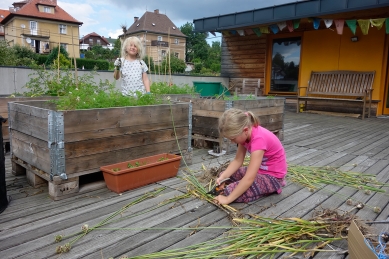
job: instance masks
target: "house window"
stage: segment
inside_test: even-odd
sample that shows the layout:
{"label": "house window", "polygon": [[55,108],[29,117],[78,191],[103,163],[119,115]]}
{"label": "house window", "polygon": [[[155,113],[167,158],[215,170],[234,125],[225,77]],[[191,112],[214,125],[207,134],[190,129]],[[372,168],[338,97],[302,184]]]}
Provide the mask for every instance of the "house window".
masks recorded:
{"label": "house window", "polygon": [[157,39],[158,41],[162,41],[163,40],[162,36],[158,36]]}
{"label": "house window", "polygon": [[101,40],[99,39],[97,39],[97,45],[101,45]]}
{"label": "house window", "polygon": [[166,55],[166,50],[162,50],[161,53],[164,58]]}
{"label": "house window", "polygon": [[35,48],[35,40],[31,40],[30,45],[32,48]]}
{"label": "house window", "polygon": [[179,58],[179,53],[175,52],[174,55],[176,58]]}
{"label": "house window", "polygon": [[35,21],[30,21],[30,30],[32,35],[37,35],[37,22]]}
{"label": "house window", "polygon": [[175,44],[179,44],[179,39],[177,37],[174,42]]}
{"label": "house window", "polygon": [[93,38],[89,38],[89,44],[92,45],[93,45]]}
{"label": "house window", "polygon": [[66,43],[62,43],[60,44],[62,48],[63,47],[67,52],[67,44]]}
{"label": "house window", "polygon": [[299,70],[300,59],[301,45],[301,40],[300,36],[295,38],[290,38],[274,39],[272,45],[271,81],[270,92],[296,92],[297,90]]}
{"label": "house window", "polygon": [[59,30],[60,34],[66,34],[66,27],[68,26],[61,24],[59,26]]}
{"label": "house window", "polygon": [[44,7],[44,12],[47,13],[51,13],[51,8],[49,7]]}

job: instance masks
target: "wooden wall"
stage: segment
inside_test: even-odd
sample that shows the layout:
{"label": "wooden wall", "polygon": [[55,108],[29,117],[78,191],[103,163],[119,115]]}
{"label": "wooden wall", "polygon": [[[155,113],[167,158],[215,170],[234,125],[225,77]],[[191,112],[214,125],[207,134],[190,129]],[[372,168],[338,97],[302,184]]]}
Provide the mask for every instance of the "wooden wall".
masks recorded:
{"label": "wooden wall", "polygon": [[[255,35],[245,36],[223,36],[222,43],[221,71],[221,76],[230,78],[230,91],[235,91],[236,86],[241,90],[243,79],[246,78],[261,78],[261,87],[264,88],[267,40],[265,35],[259,37]],[[247,88],[244,93],[253,93],[255,89]]]}

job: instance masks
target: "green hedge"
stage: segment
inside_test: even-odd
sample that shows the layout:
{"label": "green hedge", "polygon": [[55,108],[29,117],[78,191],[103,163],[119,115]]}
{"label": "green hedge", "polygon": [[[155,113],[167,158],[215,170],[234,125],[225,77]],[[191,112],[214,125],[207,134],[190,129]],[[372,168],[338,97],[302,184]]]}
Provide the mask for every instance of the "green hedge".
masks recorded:
{"label": "green hedge", "polygon": [[46,55],[36,55],[35,61],[36,60],[38,65],[40,65],[45,64],[48,58],[48,56]]}
{"label": "green hedge", "polygon": [[109,62],[104,60],[97,60],[81,58],[77,58],[76,60],[78,69],[79,68],[82,68],[84,65],[84,69],[93,70],[96,66],[97,70],[109,70]]}

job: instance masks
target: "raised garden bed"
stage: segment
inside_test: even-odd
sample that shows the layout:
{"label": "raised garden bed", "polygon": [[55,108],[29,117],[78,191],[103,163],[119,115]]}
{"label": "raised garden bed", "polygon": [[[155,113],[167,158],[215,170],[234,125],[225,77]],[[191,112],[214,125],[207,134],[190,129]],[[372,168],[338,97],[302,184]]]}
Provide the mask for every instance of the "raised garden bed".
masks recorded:
{"label": "raised garden bed", "polygon": [[[197,146],[196,141],[216,142],[223,146],[223,149],[227,150],[227,153],[236,149],[236,145],[231,145],[228,141],[224,140],[223,143],[220,143],[218,128],[218,120],[224,111],[233,108],[252,111],[260,119],[260,125],[275,133],[279,139],[283,141],[284,131],[284,116],[285,98],[279,97],[240,97],[236,99],[230,98],[227,100],[223,100],[207,98],[198,98],[191,99],[192,103],[192,120],[193,126],[192,128],[193,138],[195,142],[194,146]],[[189,99],[181,98],[181,101],[189,101]]]}
{"label": "raised garden bed", "polygon": [[[190,156],[191,146],[191,134],[189,125],[191,121],[190,103],[180,103],[153,105],[81,110],[63,111],[55,111],[55,105],[42,101],[31,101],[29,102],[15,102],[9,103],[9,120],[13,170],[16,175],[25,170],[32,183],[40,183],[42,179],[48,182],[50,196],[55,200],[71,196],[79,191],[79,177],[88,174],[99,172],[101,166],[163,153],[179,154],[180,152],[177,142],[184,153]],[[171,113],[173,114],[175,130],[174,131]]]}

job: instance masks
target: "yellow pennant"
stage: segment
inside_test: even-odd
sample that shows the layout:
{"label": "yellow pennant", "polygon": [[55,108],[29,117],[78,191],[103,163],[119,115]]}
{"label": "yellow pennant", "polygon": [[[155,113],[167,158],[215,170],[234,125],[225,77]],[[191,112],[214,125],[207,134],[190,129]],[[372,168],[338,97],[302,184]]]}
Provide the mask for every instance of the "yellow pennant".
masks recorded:
{"label": "yellow pennant", "polygon": [[381,18],[377,19],[370,19],[370,21],[371,25],[377,27],[377,28],[379,31],[382,27],[385,21],[385,18]]}
{"label": "yellow pennant", "polygon": [[363,35],[367,35],[368,33],[370,22],[370,20],[365,20],[359,19],[361,20],[357,20],[360,27]]}

